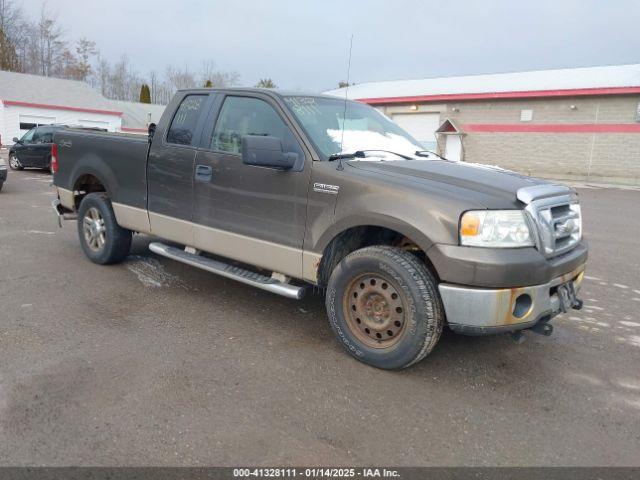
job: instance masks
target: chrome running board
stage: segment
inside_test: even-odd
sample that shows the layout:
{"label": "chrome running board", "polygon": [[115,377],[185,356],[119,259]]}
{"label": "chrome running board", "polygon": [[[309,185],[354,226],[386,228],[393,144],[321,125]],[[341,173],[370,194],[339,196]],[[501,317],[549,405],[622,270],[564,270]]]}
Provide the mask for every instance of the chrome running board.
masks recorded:
{"label": "chrome running board", "polygon": [[254,287],[262,289],[285,297],[299,300],[304,296],[305,288],[292,285],[287,283],[283,283],[265,275],[228,264],[223,262],[187,252],[179,248],[173,247],[157,242],[153,242],[149,244],[149,249],[156,254],[226,277]]}

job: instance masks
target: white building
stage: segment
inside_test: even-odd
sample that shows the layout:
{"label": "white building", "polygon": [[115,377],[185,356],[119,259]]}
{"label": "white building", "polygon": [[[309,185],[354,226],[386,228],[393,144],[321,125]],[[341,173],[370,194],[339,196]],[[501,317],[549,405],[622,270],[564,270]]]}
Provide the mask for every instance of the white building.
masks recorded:
{"label": "white building", "polygon": [[534,176],[581,181],[594,180],[603,182],[640,185],[640,64],[576,68],[364,83],[325,93],[341,97],[345,96],[373,106],[386,114],[418,140],[426,149],[435,150],[449,159],[492,164]]}
{"label": "white building", "polygon": [[49,124],[62,124],[101,128],[113,132],[121,132],[146,133],[148,123],[158,121],[165,106],[113,101],[107,99],[85,82],[68,80],[2,71],[0,71],[0,144],[12,144],[12,138],[21,136],[35,126]]}

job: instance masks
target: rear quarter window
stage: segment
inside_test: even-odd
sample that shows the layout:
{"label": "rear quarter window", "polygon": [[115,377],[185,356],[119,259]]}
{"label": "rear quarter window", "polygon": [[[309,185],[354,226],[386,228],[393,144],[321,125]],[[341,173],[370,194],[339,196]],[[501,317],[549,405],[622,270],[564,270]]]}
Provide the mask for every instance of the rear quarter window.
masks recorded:
{"label": "rear quarter window", "polygon": [[166,138],[167,143],[178,145],[193,145],[195,133],[202,110],[207,96],[205,95],[188,95],[182,101],[175,114],[168,131]]}

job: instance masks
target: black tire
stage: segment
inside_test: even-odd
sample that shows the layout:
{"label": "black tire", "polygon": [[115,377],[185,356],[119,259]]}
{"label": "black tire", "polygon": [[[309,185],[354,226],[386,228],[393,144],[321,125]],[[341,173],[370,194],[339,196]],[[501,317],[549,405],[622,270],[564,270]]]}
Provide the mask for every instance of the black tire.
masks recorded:
{"label": "black tire", "polygon": [[[421,360],[431,352],[440,338],[445,316],[435,277],[417,257],[407,251],[387,246],[374,246],[358,250],[348,255],[336,266],[329,279],[326,298],[326,306],[331,327],[343,347],[358,360],[381,369],[398,369],[405,368]],[[377,277],[379,286],[374,281]]]}
{"label": "black tire", "polygon": [[[131,231],[123,228],[118,225],[109,199],[105,193],[91,193],[84,197],[79,207],[77,224],[80,243],[85,254],[93,262],[99,264],[111,264],[120,262],[126,258],[130,250],[132,235]],[[96,221],[89,217],[97,211],[103,226],[101,240],[92,245],[85,233],[85,219]]]}
{"label": "black tire", "polygon": [[19,170],[17,171],[23,170],[23,167],[15,154],[11,154],[9,157],[9,165],[12,170]]}
{"label": "black tire", "polygon": [[0,182],[0,190],[1,192],[4,184],[4,182]]}

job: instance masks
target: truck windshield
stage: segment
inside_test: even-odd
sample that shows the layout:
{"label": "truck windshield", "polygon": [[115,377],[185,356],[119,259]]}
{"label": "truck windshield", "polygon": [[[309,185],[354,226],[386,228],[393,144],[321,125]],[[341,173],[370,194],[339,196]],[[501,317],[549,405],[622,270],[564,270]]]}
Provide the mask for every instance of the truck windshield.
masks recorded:
{"label": "truck windshield", "polygon": [[423,149],[419,142],[377,110],[367,105],[347,100],[345,116],[345,101],[338,98],[334,98],[306,96],[287,96],[285,101],[321,153],[325,160],[338,154],[348,154],[365,151],[376,152],[376,156],[383,156],[395,160],[401,160],[409,158],[416,158],[415,153]]}

